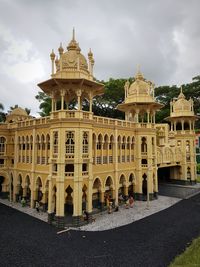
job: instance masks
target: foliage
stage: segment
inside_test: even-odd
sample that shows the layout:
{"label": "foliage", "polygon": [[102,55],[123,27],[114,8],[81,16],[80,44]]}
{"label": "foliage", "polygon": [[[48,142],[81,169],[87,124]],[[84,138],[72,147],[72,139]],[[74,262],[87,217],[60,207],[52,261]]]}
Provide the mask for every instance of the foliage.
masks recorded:
{"label": "foliage", "polygon": [[197,173],[200,174],[200,163],[198,163],[197,166]]}
{"label": "foliage", "polygon": [[1,102],[0,105],[0,122],[4,122],[6,118],[6,114],[3,112],[4,108],[3,104]]}
{"label": "foliage", "polygon": [[[124,85],[127,79],[116,79],[110,78],[108,82],[101,81],[105,86],[105,91],[103,95],[95,97],[93,101],[93,111],[95,115],[115,118],[122,119],[124,118],[124,113],[120,111],[116,108],[118,104],[122,103],[124,100]],[[177,98],[180,92],[180,88],[175,85],[173,86],[160,86],[155,89],[155,97],[157,101],[163,104],[163,108],[157,112],[156,117],[156,122],[167,122],[163,120],[170,115],[170,102],[173,98]],[[188,100],[191,96],[194,101],[194,110],[196,114],[200,112],[200,75],[193,78],[191,83],[185,84],[182,86],[184,95]],[[40,108],[41,112],[38,113],[42,116],[48,116],[51,110],[51,101],[49,96],[42,92],[39,92],[36,98],[40,103]],[[89,110],[89,105],[87,101],[83,101],[83,110]],[[196,127],[200,128],[200,120],[196,123]],[[71,108],[75,106],[75,102],[71,103]],[[131,83],[134,80],[130,78],[128,79]],[[58,102],[58,106],[60,105]]]}
{"label": "foliage", "polygon": [[40,116],[44,117],[49,115],[51,110],[51,100],[49,96],[48,96],[43,92],[38,92],[38,93],[35,97],[40,103],[39,107],[41,111],[40,113],[39,111]]}
{"label": "foliage", "polygon": [[[102,82],[105,86],[105,91],[103,95],[102,96],[98,96],[94,99],[93,104],[93,111],[95,115],[108,117],[122,119],[124,118],[124,113],[116,109],[117,105],[123,102],[124,100],[124,85],[127,80],[125,79],[114,79],[110,78],[108,82]],[[131,78],[130,80],[129,78],[130,82],[132,82]]]}
{"label": "foliage", "polygon": [[177,267],[196,266],[200,266],[200,238],[196,238],[198,239],[193,240],[192,244],[186,249],[184,253],[175,258],[174,262],[170,264],[170,266],[168,267]]}

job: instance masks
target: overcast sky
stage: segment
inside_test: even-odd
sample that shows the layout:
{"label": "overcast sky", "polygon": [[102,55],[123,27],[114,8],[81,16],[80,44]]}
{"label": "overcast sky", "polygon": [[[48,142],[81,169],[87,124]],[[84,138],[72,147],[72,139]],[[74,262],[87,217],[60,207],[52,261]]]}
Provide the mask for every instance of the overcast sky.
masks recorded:
{"label": "overcast sky", "polygon": [[188,83],[195,76],[200,74],[200,0],[194,0],[99,0],[27,0],[0,0],[0,103],[4,104],[6,112],[11,105],[18,104],[22,107],[31,108],[32,114],[37,114],[39,104],[35,97],[39,89],[36,84],[50,78],[51,64],[49,55],[53,47],[56,52],[61,41],[65,49],[71,39],[72,28],[75,27],[76,39],[79,43],[83,54],[87,55],[89,48],[93,51],[95,62],[94,74],[96,78],[106,80],[110,78],[126,78],[134,76],[138,64],[146,78],[155,82],[156,85],[167,85]]}

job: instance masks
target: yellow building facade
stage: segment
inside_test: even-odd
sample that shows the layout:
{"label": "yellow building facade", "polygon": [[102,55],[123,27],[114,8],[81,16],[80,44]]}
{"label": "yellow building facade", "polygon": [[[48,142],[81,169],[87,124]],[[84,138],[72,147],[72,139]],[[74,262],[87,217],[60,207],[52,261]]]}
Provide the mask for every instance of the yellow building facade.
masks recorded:
{"label": "yellow building facade", "polygon": [[[104,209],[106,199],[108,195],[117,205],[119,195],[131,195],[138,200],[146,200],[148,195],[150,199],[158,198],[158,180],[170,180],[178,183],[189,184],[196,182],[196,169],[194,124],[196,119],[194,113],[192,100],[186,100],[182,90],[176,101],[172,100],[170,107],[170,115],[167,119],[170,123],[156,124],[155,119],[156,111],[163,107],[154,99],[154,84],[143,77],[142,73],[138,71],[132,84],[127,81],[124,87],[125,99],[117,108],[125,113],[125,120],[121,120],[96,116],[92,113],[92,101],[95,96],[103,94],[104,90],[104,85],[95,81],[93,74],[94,59],[91,49],[88,54],[88,61],[81,53],[81,49],[76,41],[73,31],[73,36],[66,50],[60,45],[57,58],[53,50],[50,55],[52,66],[51,78],[37,85],[52,99],[52,110],[49,117],[33,118],[20,108],[15,109],[8,115],[5,123],[0,124],[0,197],[9,197],[10,201],[19,201],[24,197],[30,207],[34,209],[36,201],[39,201],[44,210],[48,212],[48,223],[55,223],[58,228],[64,227],[66,215],[71,215],[74,226],[81,223],[83,210],[87,210],[89,214]],[[89,103],[89,110],[83,112],[82,108],[84,100]]]}

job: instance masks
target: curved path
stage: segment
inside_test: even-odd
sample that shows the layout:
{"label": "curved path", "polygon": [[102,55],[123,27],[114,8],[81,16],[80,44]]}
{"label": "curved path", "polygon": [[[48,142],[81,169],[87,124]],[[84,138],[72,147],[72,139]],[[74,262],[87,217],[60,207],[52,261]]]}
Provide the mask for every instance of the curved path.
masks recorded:
{"label": "curved path", "polygon": [[59,266],[87,266],[102,266],[143,266],[160,267],[168,266],[175,256],[183,251],[188,244],[196,237],[200,234],[200,193],[198,195],[189,199],[181,201],[169,208],[128,225],[107,231],[95,232],[70,231],[57,235],[56,229],[39,220],[1,204],[0,205],[0,266]]}

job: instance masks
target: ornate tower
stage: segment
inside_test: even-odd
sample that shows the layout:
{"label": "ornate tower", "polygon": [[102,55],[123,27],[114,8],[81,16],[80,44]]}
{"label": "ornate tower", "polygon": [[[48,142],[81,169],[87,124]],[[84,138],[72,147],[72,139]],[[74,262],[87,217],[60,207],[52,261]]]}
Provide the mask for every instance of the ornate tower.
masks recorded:
{"label": "ornate tower", "polygon": [[184,95],[181,86],[181,90],[177,100],[173,99],[170,103],[170,117],[166,118],[171,124],[171,133],[173,133],[175,138],[175,146],[181,148],[183,160],[183,164],[181,165],[181,169],[179,174],[173,173],[173,179],[182,179],[178,181],[184,184],[191,183],[196,181],[196,158],[194,146],[195,142],[195,134],[194,129],[195,121],[198,117],[194,115],[193,103],[192,99],[187,100]]}
{"label": "ornate tower", "polygon": [[[92,101],[94,96],[99,95],[103,93],[104,85],[94,81],[93,72],[94,61],[91,49],[88,54],[88,63],[85,57],[81,53],[81,49],[75,39],[75,33],[73,29],[73,36],[65,52],[61,44],[58,49],[59,57],[56,56],[53,50],[50,55],[52,66],[52,70],[51,79],[37,85],[52,98],[52,111],[50,116],[51,126],[50,132],[51,148],[49,180],[49,204],[48,208],[49,220],[50,222],[55,211],[56,219],[58,227],[63,227],[64,223],[64,218],[65,212],[72,213],[75,223],[79,223],[80,216],[82,215],[82,200],[89,213],[92,211],[92,168]],[[82,111],[83,103],[89,102],[88,111]]]}
{"label": "ornate tower", "polygon": [[137,186],[138,198],[141,199],[143,195],[147,195],[147,190],[151,196],[155,195],[158,191],[157,178],[156,153],[156,136],[155,119],[155,115],[156,111],[160,109],[162,105],[156,102],[154,98],[154,84],[151,82],[145,79],[140,71],[137,71],[134,82],[130,85],[129,81],[127,81],[124,88],[125,92],[125,98],[124,103],[118,105],[118,109],[125,112],[125,116],[126,120],[136,122],[136,134],[135,132],[136,142],[135,156],[136,158],[136,169],[137,177],[139,177],[138,181],[140,181]]}

